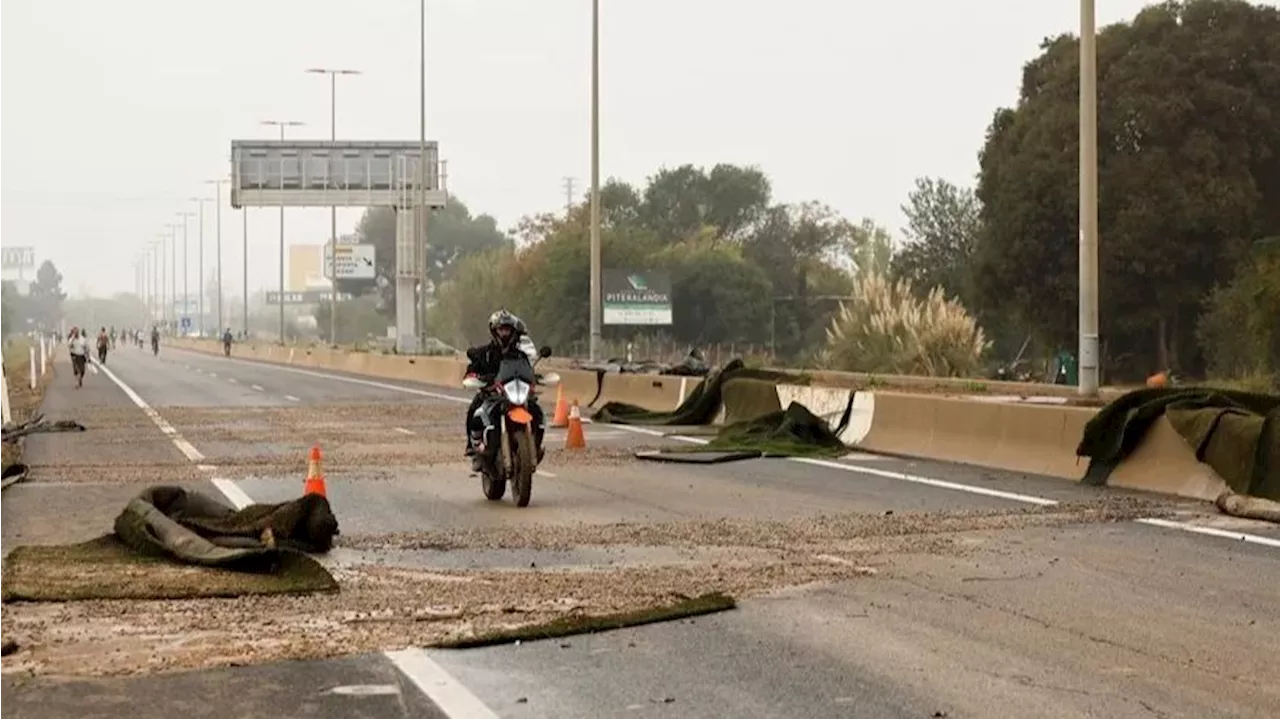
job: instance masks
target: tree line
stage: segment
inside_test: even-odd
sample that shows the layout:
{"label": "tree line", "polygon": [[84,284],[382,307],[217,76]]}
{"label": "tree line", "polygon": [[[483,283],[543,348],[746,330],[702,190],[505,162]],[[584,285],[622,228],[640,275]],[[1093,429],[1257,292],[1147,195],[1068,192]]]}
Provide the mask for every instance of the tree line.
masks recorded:
{"label": "tree line", "polygon": [[[602,242],[606,268],[668,270],[673,277],[674,325],[661,331],[688,345],[735,342],[774,345],[778,358],[799,363],[830,359],[841,301],[826,299],[858,292],[860,275],[884,273],[891,282],[905,281],[917,308],[897,307],[898,319],[875,321],[902,327],[912,314],[929,315],[928,295],[936,289],[973,319],[984,335],[956,340],[979,348],[987,364],[1076,348],[1078,290],[1078,38],[1065,34],[1042,42],[1040,54],[1025,65],[1017,104],[995,111],[979,155],[979,171],[971,184],[922,177],[906,200],[902,243],[868,220],[849,221],[819,203],[775,204],[769,180],[759,168],[722,164],[706,169],[688,165],[658,170],[642,187],[611,180],[602,189]],[[1167,367],[1187,375],[1273,374],[1280,370],[1280,246],[1280,232],[1280,9],[1237,0],[1194,0],[1156,4],[1099,33],[1099,149],[1100,303],[1105,373],[1111,381],[1138,378]],[[588,211],[582,203],[563,214],[526,217],[509,238],[485,214],[474,218],[461,201],[433,216],[429,230],[436,303],[429,322],[433,333],[457,345],[482,339],[484,315],[501,304],[524,316],[547,342],[581,345],[588,334]],[[391,213],[372,209],[359,225],[360,236],[379,245],[381,261],[389,262],[395,237]],[[606,335],[619,338],[647,329],[605,327]],[[879,303],[906,302],[889,285]]]}

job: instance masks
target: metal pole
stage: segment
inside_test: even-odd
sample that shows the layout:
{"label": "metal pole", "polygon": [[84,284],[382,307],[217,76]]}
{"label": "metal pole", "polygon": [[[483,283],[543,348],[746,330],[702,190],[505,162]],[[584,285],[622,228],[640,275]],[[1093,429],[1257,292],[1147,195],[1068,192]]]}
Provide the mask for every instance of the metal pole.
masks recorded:
{"label": "metal pole", "polygon": [[1097,396],[1099,381],[1098,245],[1097,116],[1097,68],[1095,15],[1094,0],[1080,0],[1080,35],[1079,172],[1079,339],[1078,394],[1085,396]]}
{"label": "metal pole", "polygon": [[599,0],[592,0],[591,140],[591,182],[590,233],[590,324],[589,357],[593,362],[598,359],[602,337],[600,208],[599,188]]}
{"label": "metal pole", "polygon": [[[286,342],[284,301],[285,295],[285,217],[283,203],[279,209],[280,220],[279,227],[279,305],[278,309],[279,315],[279,338],[282,345]],[[279,127],[281,141],[285,141],[285,126],[282,122]]]}
{"label": "metal pole", "polygon": [[[336,206],[331,208],[331,257],[330,268],[331,284],[329,329],[330,345],[337,345],[336,328],[337,294],[336,251]],[[336,143],[336,73],[329,73],[331,82],[331,141]]]}
{"label": "metal pole", "polygon": [[249,328],[248,289],[248,235],[247,206],[242,207],[242,238],[243,248],[242,253],[243,273],[242,278],[243,326],[244,336],[248,338]]}
{"label": "metal pole", "polygon": [[222,237],[221,226],[221,181],[216,183],[216,256],[217,278],[217,313],[218,321],[217,328],[220,335],[223,328],[223,293],[222,256],[221,252],[222,248],[221,241]]}
{"label": "metal pole", "polygon": [[[329,272],[331,284],[329,334],[331,344],[336,344],[337,281],[336,265],[336,242],[337,238],[336,221],[336,205],[331,210],[331,255]],[[330,77],[331,93],[331,141],[336,143],[336,76],[341,75],[356,75],[361,74],[359,70],[341,69],[312,68],[305,71],[311,74],[326,74]]]}
{"label": "metal pole", "polygon": [[[279,337],[282,345],[285,341],[285,314],[284,310],[285,280],[285,256],[284,207],[283,203],[279,206],[280,216],[279,251]],[[285,141],[285,128],[292,126],[301,126],[306,123],[296,121],[263,120],[262,125],[279,126],[280,142]]]}
{"label": "metal pole", "polygon": [[197,263],[198,281],[198,294],[197,298],[198,304],[198,330],[200,338],[205,336],[204,315],[203,301],[204,297],[203,250],[204,208],[205,200],[201,198],[199,204],[198,259]]}
{"label": "metal pole", "polygon": [[426,320],[427,246],[426,228],[427,218],[426,197],[427,167],[425,102],[426,98],[426,54],[425,41],[426,31],[425,0],[420,0],[420,125],[418,196],[417,218],[415,224],[417,235],[415,244],[418,250],[419,287],[418,310],[420,317],[418,346],[419,352],[424,351],[427,332]]}

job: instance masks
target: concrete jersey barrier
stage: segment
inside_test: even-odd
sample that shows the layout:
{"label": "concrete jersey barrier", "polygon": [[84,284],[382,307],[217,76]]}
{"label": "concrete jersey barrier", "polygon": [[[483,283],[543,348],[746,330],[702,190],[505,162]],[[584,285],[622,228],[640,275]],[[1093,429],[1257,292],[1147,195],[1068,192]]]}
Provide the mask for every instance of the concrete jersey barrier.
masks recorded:
{"label": "concrete jersey barrier", "polygon": [[[1080,481],[1086,474],[1087,461],[1075,455],[1085,425],[1098,410],[1043,401],[1028,401],[1026,396],[968,398],[892,391],[864,391],[821,383],[829,373],[812,374],[815,385],[776,384],[779,406],[797,402],[835,426],[852,400],[850,419],[840,440],[860,450],[966,464]],[[1106,477],[1107,485],[1212,501],[1227,485],[1212,469],[1196,460],[1194,453],[1162,416],[1142,440],[1137,450]],[[235,345],[233,356],[283,364],[456,388],[460,386],[467,362],[455,357],[408,356],[249,343]],[[559,390],[568,401],[587,406],[617,401],[656,411],[674,411],[702,380],[691,377],[613,373],[557,368],[562,380]],[[209,354],[222,354],[220,342],[184,339],[173,342],[177,346]],[[1007,391],[1030,390],[1033,386],[999,383]],[[727,421],[723,405],[715,424]],[[916,378],[923,387],[934,378]],[[752,418],[734,415],[734,421]],[[1034,386],[1045,396],[1044,386]]]}

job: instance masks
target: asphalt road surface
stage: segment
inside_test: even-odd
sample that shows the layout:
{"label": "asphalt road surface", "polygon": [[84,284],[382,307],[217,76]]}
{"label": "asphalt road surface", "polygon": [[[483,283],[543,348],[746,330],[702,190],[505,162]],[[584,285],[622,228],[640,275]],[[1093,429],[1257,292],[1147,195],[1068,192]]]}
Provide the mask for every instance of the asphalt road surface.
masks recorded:
{"label": "asphalt road surface", "polygon": [[[307,450],[318,442],[324,453],[329,498],[343,528],[338,546],[327,561],[341,580],[366,565],[429,577],[429,572],[487,572],[513,585],[596,606],[590,577],[627,576],[734,587],[741,603],[735,611],[594,635],[465,650],[434,650],[406,644],[424,622],[340,634],[337,649],[295,648],[280,640],[262,659],[215,644],[216,629],[185,637],[147,630],[144,609],[104,604],[84,608],[83,614],[114,618],[115,631],[139,651],[182,657],[160,668],[128,657],[102,634],[59,632],[74,609],[4,605],[5,636],[19,639],[21,650],[4,660],[3,717],[1272,717],[1280,706],[1275,637],[1280,636],[1280,531],[1274,525],[1218,517],[1208,506],[932,461],[916,462],[856,453],[836,461],[758,460],[710,466],[645,463],[631,457],[637,447],[697,443],[650,430],[588,424],[588,451],[563,451],[563,431],[548,434],[549,449],[531,506],[485,502],[462,456],[461,414],[467,400],[463,392],[164,349],[121,348],[76,391],[64,356],[43,410],[50,419],[80,418],[88,432],[31,436],[28,480],[4,491],[2,509],[5,552],[20,544],[77,542],[110,531],[112,519],[139,490],[157,483],[182,483],[237,503],[287,501],[301,493]],[[259,613],[287,605],[202,599],[187,614]],[[497,538],[455,548],[415,542],[415,537],[478,531]],[[186,645],[211,644],[209,653],[180,652]],[[535,568],[544,578],[517,584]]]}

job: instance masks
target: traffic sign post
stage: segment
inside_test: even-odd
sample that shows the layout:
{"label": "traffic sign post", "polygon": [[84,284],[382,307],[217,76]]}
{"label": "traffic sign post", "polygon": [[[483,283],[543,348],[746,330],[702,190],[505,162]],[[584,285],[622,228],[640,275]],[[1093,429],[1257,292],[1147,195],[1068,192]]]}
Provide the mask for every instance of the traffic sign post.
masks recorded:
{"label": "traffic sign post", "polygon": [[[284,292],[284,305],[313,305],[328,302],[331,294],[327,289],[318,291]],[[281,293],[277,291],[267,291],[266,296],[266,305],[281,305]],[[351,300],[354,296],[350,293],[339,293],[337,297],[339,301]]]}

